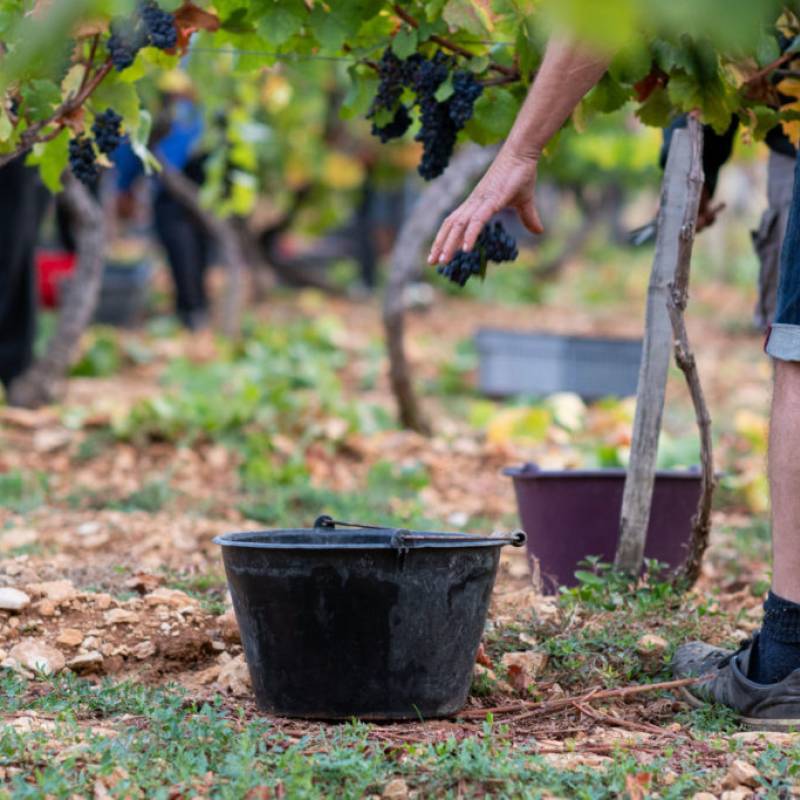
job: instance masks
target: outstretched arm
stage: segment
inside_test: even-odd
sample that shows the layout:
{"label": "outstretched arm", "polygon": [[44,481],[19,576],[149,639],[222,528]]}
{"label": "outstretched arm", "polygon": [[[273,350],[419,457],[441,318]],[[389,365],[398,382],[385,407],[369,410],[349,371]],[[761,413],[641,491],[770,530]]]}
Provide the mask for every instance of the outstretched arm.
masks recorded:
{"label": "outstretched arm", "polygon": [[493,214],[506,207],[514,208],[527,228],[537,234],[543,230],[534,202],[534,192],[538,161],[544,147],[573,111],[583,97],[600,79],[606,71],[609,59],[588,51],[585,47],[564,39],[554,39],[549,43],[539,71],[508,137],[493,163],[465,202],[446,218],[437,235],[429,256],[429,263],[448,263],[459,249],[471,250],[481,230]]}

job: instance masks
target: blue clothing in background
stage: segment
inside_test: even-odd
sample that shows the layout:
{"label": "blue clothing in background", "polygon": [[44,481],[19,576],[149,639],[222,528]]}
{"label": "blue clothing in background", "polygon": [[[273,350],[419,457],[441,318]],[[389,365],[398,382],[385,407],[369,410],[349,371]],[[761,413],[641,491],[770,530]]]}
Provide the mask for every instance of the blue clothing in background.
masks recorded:
{"label": "blue clothing in background", "polygon": [[[155,144],[154,153],[168,165],[182,171],[189,161],[203,133],[203,122],[202,115],[192,101],[185,99],[180,99],[173,104],[173,118],[168,133]],[[126,139],[114,152],[112,158],[116,168],[116,181],[118,190],[124,192],[129,190],[135,181],[144,172],[142,163],[131,147],[130,142]]]}

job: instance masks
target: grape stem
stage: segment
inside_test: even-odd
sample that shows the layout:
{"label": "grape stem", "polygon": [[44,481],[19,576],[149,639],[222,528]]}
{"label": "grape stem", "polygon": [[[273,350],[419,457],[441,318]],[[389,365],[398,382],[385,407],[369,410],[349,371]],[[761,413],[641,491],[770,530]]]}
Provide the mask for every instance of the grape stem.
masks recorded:
{"label": "grape stem", "polygon": [[[29,150],[36,144],[50,141],[60,133],[64,125],[63,118],[69,115],[82,106],[110,71],[113,67],[110,57],[100,66],[91,78],[86,81],[76,94],[63,101],[48,119],[35,123],[23,132],[17,146],[13,151],[0,155],[0,168]],[[56,125],[55,129],[43,135],[42,130],[52,125]]]}
{"label": "grape stem", "polygon": [[[430,39],[449,51],[468,58],[472,58],[476,56],[465,48],[445,38],[438,35],[430,35]],[[489,68],[501,73],[509,79],[509,83],[520,79],[520,75],[517,69],[490,61]],[[395,12],[402,20],[416,30],[419,26],[419,22],[396,2],[393,7]]]}

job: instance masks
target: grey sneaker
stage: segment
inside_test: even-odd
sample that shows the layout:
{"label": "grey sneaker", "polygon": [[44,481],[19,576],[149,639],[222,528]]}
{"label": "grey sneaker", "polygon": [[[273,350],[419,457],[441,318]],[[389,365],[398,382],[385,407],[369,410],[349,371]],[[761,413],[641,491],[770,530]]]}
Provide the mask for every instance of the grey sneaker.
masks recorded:
{"label": "grey sneaker", "polygon": [[703,677],[703,681],[688,687],[682,687],[681,691],[688,703],[696,707],[701,707],[708,703],[717,703],[729,707],[739,715],[741,724],[753,729],[776,731],[800,730],[800,669],[794,671],[782,681],[772,684],[758,684],[747,678],[751,655],[757,643],[757,634],[752,641],[745,642],[738,651],[725,650],[700,642],[691,642],[681,646],[675,652],[672,663],[674,676],[678,678]]}

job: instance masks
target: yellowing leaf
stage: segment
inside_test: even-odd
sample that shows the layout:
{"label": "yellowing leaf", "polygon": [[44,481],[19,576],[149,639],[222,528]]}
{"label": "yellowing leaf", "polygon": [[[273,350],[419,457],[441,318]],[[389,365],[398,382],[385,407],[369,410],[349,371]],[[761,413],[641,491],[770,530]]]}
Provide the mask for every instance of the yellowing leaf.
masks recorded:
{"label": "yellowing leaf", "polygon": [[734,428],[737,434],[745,438],[750,443],[752,447],[757,448],[760,452],[765,453],[767,449],[769,426],[766,418],[746,409],[741,409],[736,412],[734,420]]}
{"label": "yellowing leaf", "polygon": [[547,435],[553,419],[549,409],[537,407],[531,408],[519,407],[501,410],[488,424],[486,433],[488,442],[492,444],[503,444],[513,441],[535,443],[543,441]]}
{"label": "yellowing leaf", "polygon": [[354,157],[341,152],[334,151],[326,154],[323,164],[323,178],[330,187],[342,190],[356,188],[362,184],[364,177],[364,168],[361,162]]}
{"label": "yellowing leaf", "polygon": [[262,101],[269,111],[273,113],[277,113],[286,107],[291,100],[293,91],[291,85],[283,75],[271,73],[267,76],[262,87],[261,96]]}

